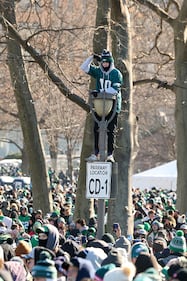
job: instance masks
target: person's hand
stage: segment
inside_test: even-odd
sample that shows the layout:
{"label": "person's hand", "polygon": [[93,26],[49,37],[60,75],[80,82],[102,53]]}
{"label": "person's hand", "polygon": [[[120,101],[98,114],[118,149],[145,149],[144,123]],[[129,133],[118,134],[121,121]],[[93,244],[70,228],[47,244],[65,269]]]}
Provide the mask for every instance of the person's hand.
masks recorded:
{"label": "person's hand", "polygon": [[95,53],[93,54],[93,58],[97,60],[99,63],[101,60],[101,56]]}
{"label": "person's hand", "polygon": [[96,98],[98,94],[98,91],[96,90],[92,90],[90,94],[94,96]]}

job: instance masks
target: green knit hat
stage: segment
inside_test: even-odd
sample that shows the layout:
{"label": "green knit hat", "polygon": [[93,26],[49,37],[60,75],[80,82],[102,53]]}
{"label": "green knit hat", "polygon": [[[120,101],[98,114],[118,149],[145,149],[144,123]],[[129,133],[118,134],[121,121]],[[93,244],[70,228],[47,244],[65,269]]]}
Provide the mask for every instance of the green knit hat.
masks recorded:
{"label": "green knit hat", "polygon": [[35,277],[41,277],[50,279],[57,280],[57,271],[55,267],[55,263],[51,260],[51,258],[50,254],[46,251],[42,251],[40,255],[40,258],[36,265],[33,267],[32,272],[32,276]]}
{"label": "green knit hat", "polygon": [[111,52],[105,49],[102,51],[101,58],[101,62],[113,62],[114,61],[112,56]]}
{"label": "green knit hat", "polygon": [[103,266],[102,266],[96,270],[94,278],[94,280],[98,281],[102,281],[104,277],[105,274],[110,270],[116,268],[116,265],[112,263],[108,263],[110,264],[107,264]]}
{"label": "green knit hat", "polygon": [[185,253],[187,250],[186,242],[183,231],[179,230],[176,233],[175,237],[172,239],[169,245],[169,249],[173,252],[178,253]]}
{"label": "green knit hat", "polygon": [[144,222],[144,229],[148,232],[151,228],[150,224],[148,222]]}

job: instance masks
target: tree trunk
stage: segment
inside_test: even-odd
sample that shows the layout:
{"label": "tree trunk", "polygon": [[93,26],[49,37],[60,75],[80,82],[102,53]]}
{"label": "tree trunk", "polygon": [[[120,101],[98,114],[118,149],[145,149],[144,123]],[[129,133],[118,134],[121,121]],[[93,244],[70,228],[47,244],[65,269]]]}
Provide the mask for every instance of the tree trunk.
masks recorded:
{"label": "tree trunk", "polygon": [[94,201],[86,199],[86,164],[85,157],[88,157],[93,149],[93,128],[92,115],[88,113],[86,120],[83,139],[82,149],[81,153],[80,166],[79,176],[76,197],[74,220],[77,218],[84,218],[88,222],[89,218],[94,216],[94,204],[93,206]]}
{"label": "tree trunk", "polygon": [[58,149],[58,133],[53,132],[52,137],[51,135],[47,133],[47,134],[49,141],[50,144],[49,149],[50,156],[51,160],[51,167],[55,170],[53,171],[57,171],[57,165]]}
{"label": "tree trunk", "polygon": [[28,176],[30,175],[30,171],[29,162],[28,155],[26,149],[25,143],[23,143],[22,156],[22,163],[21,167],[23,175],[27,175]]}
{"label": "tree trunk", "polygon": [[72,182],[73,174],[73,170],[72,155],[72,150],[71,139],[69,138],[66,139],[67,147],[67,164],[68,168],[67,170],[67,174],[70,179],[71,184]]}
{"label": "tree trunk", "polygon": [[[81,156],[80,170],[79,174],[78,187],[76,201],[75,213],[75,217],[79,217],[81,216],[87,220],[91,217],[95,215],[94,211],[94,207],[93,200],[85,200],[86,188],[86,170],[85,155],[89,156],[93,151],[93,122],[92,115],[88,114],[86,119],[84,135]],[[93,43],[93,49],[95,53],[101,53],[103,49],[108,47],[109,20],[109,11],[110,13],[109,4],[109,0],[105,1],[101,0],[98,0],[97,3],[96,26],[96,30],[94,34]],[[90,89],[95,89],[95,83],[94,79],[91,79]]]}
{"label": "tree trunk", "polygon": [[177,153],[177,170],[178,174],[177,185],[177,209],[182,213],[186,213],[187,209],[186,201],[187,195],[187,171],[186,173],[187,165],[187,104],[187,44],[187,3],[185,0],[182,6],[178,17],[175,21],[174,28],[174,35],[175,57],[175,67],[176,79],[175,83],[176,103],[175,113],[176,123],[176,131]]}
{"label": "tree trunk", "polygon": [[101,53],[103,49],[108,48],[109,46],[109,42],[110,22],[110,5],[109,0],[104,0],[106,1],[101,0],[97,0],[97,5],[96,24],[96,29],[94,33],[93,44],[93,48],[94,52],[99,53]]}
{"label": "tree trunk", "polygon": [[131,180],[132,164],[131,162],[132,146],[132,72],[131,38],[130,29],[130,20],[127,6],[120,0],[111,0],[111,23],[112,52],[115,59],[116,67],[122,72],[124,79],[124,84],[122,88],[122,110],[119,117],[118,132],[116,142],[115,157],[118,164],[118,192],[115,200],[111,199],[109,205],[108,225],[108,229],[111,230],[111,226],[113,222],[119,222],[123,233],[126,234],[133,234],[133,226],[132,205]]}
{"label": "tree trunk", "polygon": [[[49,185],[48,176],[45,164],[44,152],[43,150],[39,128],[38,128],[36,115],[34,105],[27,80],[20,45],[8,34],[7,44],[8,50],[8,64],[9,68],[14,92],[18,109],[19,117],[23,133],[24,140],[28,156],[30,165],[31,178],[32,182],[33,200],[34,209],[42,209],[45,213],[52,210],[52,198],[50,192]],[[14,25],[16,25],[15,10],[14,1],[12,0],[1,3],[0,9],[1,13],[4,13],[5,17]]]}

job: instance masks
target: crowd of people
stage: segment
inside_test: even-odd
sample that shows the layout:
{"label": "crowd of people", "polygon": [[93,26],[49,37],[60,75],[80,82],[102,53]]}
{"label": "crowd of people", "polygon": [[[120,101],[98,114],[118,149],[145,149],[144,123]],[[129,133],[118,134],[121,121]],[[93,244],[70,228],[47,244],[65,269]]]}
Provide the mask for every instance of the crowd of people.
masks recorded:
{"label": "crowd of people", "polygon": [[62,281],[132,281],[169,280],[182,281],[187,280],[187,250],[186,246],[187,230],[186,214],[181,214],[176,208],[176,193],[157,189],[146,190],[134,189],[133,194],[134,218],[134,231],[133,236],[123,236],[119,223],[114,223],[112,231],[104,233],[100,240],[97,236],[97,217],[91,217],[87,223],[82,217],[74,221],[73,215],[76,197],[76,187],[58,181],[52,186],[53,204],[53,212],[44,215],[42,210],[33,210],[32,194],[30,189],[15,189],[8,185],[0,186],[0,280],[20,281],[29,280],[43,281],[47,280]]}

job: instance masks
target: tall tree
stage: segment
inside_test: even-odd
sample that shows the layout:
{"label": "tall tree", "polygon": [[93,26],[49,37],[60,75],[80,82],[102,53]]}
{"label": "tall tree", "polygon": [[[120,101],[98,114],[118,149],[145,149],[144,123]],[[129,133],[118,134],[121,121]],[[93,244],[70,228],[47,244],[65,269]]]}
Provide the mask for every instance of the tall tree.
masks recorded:
{"label": "tall tree", "polygon": [[[27,153],[29,160],[32,184],[34,208],[39,209],[41,208],[44,212],[48,212],[52,210],[52,200],[46,167],[43,148],[41,140],[40,132],[38,127],[36,115],[34,106],[28,83],[21,51],[21,48],[19,43],[11,37],[4,21],[4,27],[7,33],[8,62],[12,83],[12,85],[16,99],[19,117],[22,129]],[[8,1],[1,1],[0,9],[1,15],[4,15],[8,21],[14,25],[16,25],[15,9],[14,0]]]}
{"label": "tall tree", "polygon": [[[173,9],[162,9],[161,6],[157,5],[151,1],[147,0],[137,0],[134,1],[146,6],[154,12],[161,18],[170,25],[173,30],[173,35],[175,54],[175,74],[176,78],[174,82],[172,88],[176,96],[175,110],[176,132],[177,156],[177,171],[178,175],[177,184],[177,207],[180,211],[185,213],[187,209],[186,205],[187,187],[186,189],[187,177],[186,169],[187,165],[187,149],[186,145],[187,139],[187,111],[186,104],[187,100],[186,95],[187,85],[186,87],[187,73],[187,11],[187,1],[182,1],[180,6],[178,1],[172,1],[167,3],[171,4]],[[171,10],[177,12],[177,16],[171,14]]]}
{"label": "tall tree", "polygon": [[132,163],[133,138],[132,135],[132,125],[133,121],[132,114],[132,61],[130,17],[127,6],[122,0],[111,0],[111,36],[112,52],[114,56],[117,69],[118,67],[123,74],[124,82],[122,89],[122,109],[119,118],[118,132],[115,152],[118,165],[118,190],[116,200],[110,200],[109,209],[109,230],[113,221],[119,221],[123,234],[133,234],[133,226],[132,203],[131,183]]}
{"label": "tall tree", "polygon": [[[127,232],[127,223],[124,224],[124,218],[128,219],[130,215],[130,209],[127,208],[131,198],[129,190],[130,182],[130,171],[131,147],[131,90],[132,86],[131,69],[131,54],[122,46],[130,47],[130,38],[125,36],[129,36],[129,18],[126,6],[123,6],[122,1],[118,1],[116,9],[114,2],[107,2],[107,8],[105,4],[103,9],[101,9],[101,2],[98,10],[97,25],[98,23],[97,30],[101,31],[98,37],[102,38],[102,34],[104,34],[104,40],[99,42],[100,49],[98,51],[102,51],[102,48],[109,47],[110,38],[109,34],[109,30],[112,34],[112,48],[118,67],[124,72],[125,78],[125,87],[123,90],[123,111],[120,124],[122,128],[119,134],[119,139],[118,144],[119,150],[116,154],[118,160],[123,162],[122,168],[125,169],[126,179],[123,178],[124,172],[120,168],[119,176],[121,179],[119,180],[120,190],[117,200],[119,200],[120,204],[115,204],[114,208],[116,212],[110,212],[112,218],[109,222],[113,221],[115,217],[121,222],[122,230]],[[82,99],[71,92],[59,77],[57,77],[44,59],[27,41],[23,40],[17,31],[10,23],[5,20],[4,22],[7,26],[10,34],[34,59],[48,76],[49,78],[67,98],[81,106],[85,111],[89,112],[89,105]],[[89,207],[88,202],[85,198],[85,178],[86,172],[85,157],[89,154],[92,149],[92,134],[91,117],[89,113],[86,124],[83,146],[81,157],[80,176],[78,184],[79,188],[77,195],[76,206],[77,216],[88,218],[92,212],[93,208],[88,212]],[[113,19],[116,24],[111,25],[110,18],[112,14]],[[108,14],[111,7],[114,9],[114,13]],[[119,197],[119,195],[122,190],[123,197]],[[123,218],[121,215],[121,210],[124,214]],[[124,202],[127,204],[124,210]],[[94,42],[97,42],[96,35]]]}

